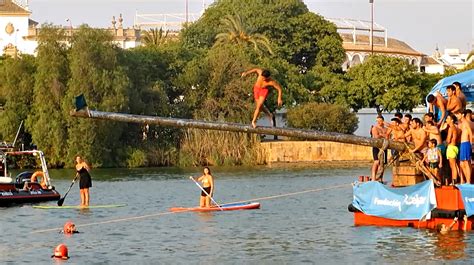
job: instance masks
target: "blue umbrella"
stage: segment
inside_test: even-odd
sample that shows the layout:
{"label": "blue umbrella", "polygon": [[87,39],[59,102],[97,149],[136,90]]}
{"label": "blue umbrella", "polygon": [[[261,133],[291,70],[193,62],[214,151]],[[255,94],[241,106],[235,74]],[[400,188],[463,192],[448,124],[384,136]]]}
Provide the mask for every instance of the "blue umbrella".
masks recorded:
{"label": "blue umbrella", "polygon": [[465,95],[468,101],[474,101],[474,69],[466,71],[450,76],[446,77],[440,80],[432,89],[429,94],[434,94],[438,90],[443,96],[447,97],[446,90],[447,86],[452,84],[457,81],[461,84],[461,88]]}
{"label": "blue umbrella", "polygon": [[[464,93],[466,97],[467,102],[474,101],[474,69],[471,70],[466,71],[450,76],[446,77],[438,81],[438,82],[432,89],[428,95],[433,94],[438,91],[446,98],[448,93],[446,92],[447,86],[451,85],[456,81],[461,84],[461,88]],[[436,118],[437,116],[439,119],[441,114],[435,106],[434,110]],[[428,107],[428,102],[426,97],[426,103]],[[426,110],[429,111],[429,109]]]}

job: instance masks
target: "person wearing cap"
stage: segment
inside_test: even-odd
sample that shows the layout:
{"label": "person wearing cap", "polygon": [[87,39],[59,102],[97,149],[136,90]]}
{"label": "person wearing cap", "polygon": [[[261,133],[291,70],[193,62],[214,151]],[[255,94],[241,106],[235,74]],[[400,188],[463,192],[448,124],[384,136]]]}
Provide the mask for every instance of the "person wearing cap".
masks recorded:
{"label": "person wearing cap", "polygon": [[277,102],[278,106],[282,106],[282,89],[279,83],[270,77],[271,75],[270,70],[264,70],[259,68],[255,68],[249,70],[242,73],[241,76],[244,77],[249,74],[253,73],[257,73],[257,79],[255,83],[253,88],[254,98],[256,103],[256,107],[253,116],[252,123],[252,127],[255,128],[256,126],[256,122],[261,110],[262,110],[269,116],[270,122],[274,127],[273,120],[273,115],[264,104],[268,94],[268,88],[272,87],[278,91],[278,97]]}

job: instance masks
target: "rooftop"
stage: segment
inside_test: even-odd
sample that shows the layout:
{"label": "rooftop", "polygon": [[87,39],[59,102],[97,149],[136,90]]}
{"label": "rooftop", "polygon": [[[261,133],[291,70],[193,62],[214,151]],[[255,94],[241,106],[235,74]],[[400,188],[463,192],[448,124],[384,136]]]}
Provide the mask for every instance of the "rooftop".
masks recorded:
{"label": "rooftop", "polygon": [[[374,43],[373,48],[374,52],[380,53],[403,54],[408,55],[423,56],[423,54],[417,51],[404,42],[393,38],[387,38],[387,44],[384,37],[374,36],[373,39]],[[355,35],[355,40],[353,35],[349,33],[339,33],[343,40],[343,46],[345,50],[356,51],[371,51],[370,36],[366,35]]]}

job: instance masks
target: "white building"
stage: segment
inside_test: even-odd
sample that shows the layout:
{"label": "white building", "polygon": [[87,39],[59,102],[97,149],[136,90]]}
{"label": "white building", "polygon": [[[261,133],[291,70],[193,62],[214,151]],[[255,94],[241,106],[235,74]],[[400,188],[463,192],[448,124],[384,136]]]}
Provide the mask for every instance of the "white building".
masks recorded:
{"label": "white building", "polygon": [[[0,0],[0,55],[8,55],[15,56],[18,54],[36,54],[37,41],[38,35],[41,29],[36,22],[30,19],[31,13],[28,8],[28,0]],[[120,47],[126,49],[136,47],[141,45],[140,40],[140,30],[136,29],[124,29],[122,25],[123,19],[121,14],[117,20],[113,17],[111,27],[107,29],[114,37],[114,42]],[[74,34],[76,30],[71,26],[67,28],[66,33],[68,35]]]}
{"label": "white building", "polygon": [[27,2],[23,2],[10,0],[0,0],[0,55],[6,54],[10,55],[14,55],[18,52],[22,53],[33,54],[38,42],[29,38],[31,29],[33,31],[38,23],[30,19],[31,12],[28,9]]}

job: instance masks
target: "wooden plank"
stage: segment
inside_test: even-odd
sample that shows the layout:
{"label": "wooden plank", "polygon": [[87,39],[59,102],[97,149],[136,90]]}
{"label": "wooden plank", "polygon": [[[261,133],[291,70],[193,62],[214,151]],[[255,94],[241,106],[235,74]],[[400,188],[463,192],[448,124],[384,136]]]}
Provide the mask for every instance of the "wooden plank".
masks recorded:
{"label": "wooden plank", "polygon": [[236,132],[262,134],[292,137],[309,140],[328,141],[345,143],[382,148],[385,140],[388,148],[400,151],[404,151],[406,147],[404,143],[395,141],[358,136],[332,132],[326,132],[304,129],[287,128],[260,126],[255,128],[249,125],[234,123],[205,121],[186,119],[168,118],[156,116],[150,116],[119,113],[88,110],[80,110],[78,111],[73,111],[69,114],[74,117],[90,118],[95,119],[144,124],[163,126],[167,127],[190,128],[213,130]]}

